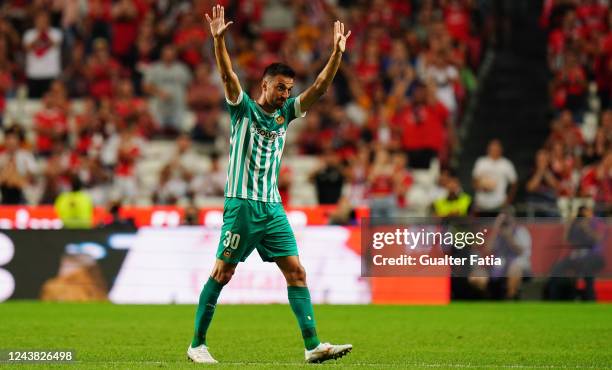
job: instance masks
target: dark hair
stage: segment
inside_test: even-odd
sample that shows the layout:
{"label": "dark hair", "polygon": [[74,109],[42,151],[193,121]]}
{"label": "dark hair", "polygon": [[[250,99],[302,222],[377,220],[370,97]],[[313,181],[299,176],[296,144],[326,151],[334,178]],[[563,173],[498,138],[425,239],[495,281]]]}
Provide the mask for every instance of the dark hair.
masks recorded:
{"label": "dark hair", "polygon": [[20,143],[23,143],[25,139],[25,134],[24,132],[18,124],[12,124],[4,129],[4,133],[5,137],[9,135],[15,135],[18,139]]}
{"label": "dark hair", "polygon": [[80,178],[77,174],[73,174],[70,178],[71,186],[73,192],[79,191],[82,190],[83,186],[83,184]]}
{"label": "dark hair", "polygon": [[286,76],[286,77],[295,78],[295,71],[291,67],[286,64],[282,63],[272,63],[265,68],[263,75],[263,78],[267,76],[272,77],[279,75]]}

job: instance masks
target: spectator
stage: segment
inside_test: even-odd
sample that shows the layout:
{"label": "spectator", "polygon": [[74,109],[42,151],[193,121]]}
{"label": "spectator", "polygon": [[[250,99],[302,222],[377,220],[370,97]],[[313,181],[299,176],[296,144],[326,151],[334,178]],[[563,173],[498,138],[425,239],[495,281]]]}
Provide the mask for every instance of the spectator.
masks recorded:
{"label": "spectator", "polygon": [[116,199],[126,203],[130,203],[135,202],[136,198],[139,194],[138,181],[135,172],[136,163],[142,152],[144,144],[144,140],[136,134],[136,127],[134,121],[128,122],[125,127],[119,129],[119,132],[110,137],[102,150],[102,160],[103,164],[114,169],[113,184],[113,194]]}
{"label": "spectator", "polygon": [[220,107],[223,100],[220,88],[211,81],[210,68],[207,64],[203,63],[196,68],[195,75],[195,79],[191,84],[187,93],[187,101],[190,109],[195,115],[196,122],[191,134],[192,139],[201,143],[209,144],[213,144],[219,134],[219,125]]}
{"label": "spectator", "polygon": [[174,47],[168,45],[163,48],[161,61],[153,64],[147,71],[145,78],[145,90],[152,98],[151,108],[156,121],[161,125],[163,129],[169,132],[177,132],[181,130],[186,109],[185,91],[191,79],[191,74],[184,64],[176,60],[176,51]]}
{"label": "spectator", "polygon": [[82,190],[82,184],[78,176],[73,176],[71,179],[71,190],[63,193],[56,199],[54,207],[65,228],[77,229],[87,229],[93,227],[93,203],[90,195],[86,192]]}
{"label": "spectator", "polygon": [[575,123],[571,110],[564,110],[559,113],[559,117],[557,119],[553,120],[551,133],[548,138],[547,142],[554,146],[557,142],[565,146],[570,153],[577,153],[581,152],[585,143],[580,127]]}
{"label": "spectator", "polygon": [[111,18],[112,42],[111,47],[113,55],[115,55],[122,61],[126,58],[132,48],[138,34],[138,29],[140,22],[147,12],[149,5],[147,1],[141,0],[118,0],[113,3],[111,10]]}
{"label": "spectator", "polygon": [[311,173],[310,178],[315,184],[318,203],[320,205],[331,205],[335,204],[339,201],[344,183],[344,179],[343,170],[341,165],[339,156],[332,151],[328,151],[321,156],[321,162],[318,169]]}
{"label": "spectator", "polygon": [[412,175],[408,170],[408,159],[404,152],[396,152],[391,155],[391,160],[393,168],[393,177],[394,191],[396,194],[398,207],[403,208],[408,207],[406,195],[412,185],[413,181]]}
{"label": "spectator", "polygon": [[203,57],[202,52],[204,48],[204,44],[208,36],[208,35],[200,20],[197,18],[195,13],[190,12],[186,12],[181,15],[178,29],[175,33],[173,43],[176,47],[181,60],[186,63],[189,67],[193,69],[203,61]]}
{"label": "spectator", "polygon": [[458,83],[459,73],[455,66],[449,63],[446,51],[440,51],[434,55],[431,61],[424,69],[422,79],[426,81],[432,81],[436,86],[436,96],[438,101],[443,104],[448,111],[453,121],[456,117],[458,106],[455,92],[456,84]]}
{"label": "spectator", "polygon": [[431,86],[426,86],[418,82],[414,87],[412,103],[403,105],[392,119],[394,125],[401,128],[402,134],[402,145],[410,159],[412,168],[429,168],[432,159],[438,157],[446,146],[444,145],[447,134],[448,110],[439,102],[435,96],[435,88]]}
{"label": "spectator", "polygon": [[390,221],[396,214],[398,205],[397,196],[397,185],[393,176],[396,174],[389,152],[384,149],[378,149],[375,154],[373,163],[369,172],[367,183],[368,183],[368,197],[370,201],[371,218],[373,222],[384,224]]}
{"label": "spectator", "polygon": [[350,226],[354,226],[358,224],[357,215],[355,209],[351,204],[347,197],[341,197],[336,208],[332,212],[329,217],[329,224],[332,225]]}
{"label": "spectator", "polygon": [[568,254],[555,263],[551,270],[551,277],[548,288],[548,298],[553,300],[566,299],[575,299],[577,280],[581,279],[584,283],[582,299],[590,301],[596,300],[594,285],[595,275],[606,265],[602,253],[606,235],[605,230],[606,226],[603,221],[595,217],[592,208],[583,206],[579,208],[577,215],[571,222],[567,229],[565,237],[571,248]]}
{"label": "spectator", "polygon": [[66,142],[68,128],[67,119],[65,112],[61,106],[61,100],[56,96],[48,92],[43,99],[43,107],[34,117],[34,123],[37,136],[37,142],[36,149],[38,154],[45,157],[51,154],[54,141],[61,142]]}
{"label": "spectator", "polygon": [[185,208],[183,221],[182,224],[183,225],[193,226],[197,226],[201,224],[199,218],[199,210],[196,206],[192,205],[190,205]]}
{"label": "spectator", "polygon": [[74,143],[74,149],[77,154],[86,155],[90,153],[90,151],[99,151],[99,147],[103,139],[101,133],[102,129],[101,122],[94,100],[90,98],[83,99],[83,108],[81,113],[77,114],[73,117],[73,124],[69,126],[69,134],[70,142]]}
{"label": "spectator", "polygon": [[320,114],[315,110],[311,110],[304,119],[304,127],[299,134],[298,142],[301,154],[308,155],[312,155],[321,153],[322,148],[321,138],[322,134],[321,129],[321,121]]}
{"label": "spectator", "polygon": [[472,273],[468,280],[472,284],[478,289],[486,293],[489,298],[498,299],[518,299],[523,278],[528,276],[531,270],[531,255],[532,241],[530,233],[526,227],[517,223],[510,211],[506,210],[497,216],[491,232],[482,255],[492,255],[502,260],[502,266],[493,266],[486,271],[478,270]]}
{"label": "spectator", "polygon": [[11,126],[4,130],[4,143],[3,150],[0,155],[0,191],[2,204],[11,205],[18,204],[22,204],[26,203],[25,192],[30,184],[31,185],[37,172],[37,166],[33,154],[23,146],[24,139],[23,132],[16,126]]}
{"label": "spectator", "polygon": [[288,166],[282,165],[279,174],[278,182],[279,194],[281,197],[282,203],[285,208],[289,207],[291,198],[290,198],[292,182],[293,182],[293,174],[291,170]]}
{"label": "spectator", "polygon": [[127,65],[133,66],[132,76],[132,80],[137,95],[142,96],[144,92],[143,89],[143,83],[146,72],[152,63],[158,59],[159,59],[160,48],[159,41],[154,36],[153,26],[145,24],[141,28],[141,30],[136,41],[135,47],[131,49]]}
{"label": "spectator", "polygon": [[110,28],[111,20],[112,0],[88,0],[88,7],[87,22],[90,28],[89,32],[90,40],[104,39],[108,41],[111,39],[111,32]]}
{"label": "spectator", "polygon": [[184,134],[178,137],[176,141],[176,151],[173,157],[166,164],[163,168],[160,174],[159,184],[155,193],[154,198],[157,203],[166,204],[175,204],[188,195],[189,185],[193,177],[193,172],[192,167],[194,158],[191,157],[189,151],[191,144],[189,137]]}
{"label": "spectator", "polygon": [[75,155],[74,152],[70,159],[71,173],[79,177],[84,187],[91,196],[95,205],[106,205],[111,195],[112,175],[111,171],[103,166],[101,160],[97,154],[87,155]]}
{"label": "spectator", "polygon": [[107,228],[114,230],[120,230],[124,229],[129,230],[136,230],[137,228],[133,218],[127,217],[122,216],[121,211],[121,202],[111,202],[108,206],[109,219],[101,226]]}
{"label": "spectator", "polygon": [[3,125],[4,113],[6,106],[6,97],[13,89],[14,80],[13,78],[14,70],[14,66],[10,61],[8,57],[7,43],[4,38],[0,38],[0,129]]}
{"label": "spectator", "polygon": [[455,177],[449,177],[444,183],[447,192],[447,196],[437,199],[433,204],[434,212],[437,217],[462,217],[467,216],[472,200],[471,196],[462,190],[459,180]]}
{"label": "spectator", "polygon": [[70,98],[81,98],[87,95],[89,91],[88,80],[88,68],[85,57],[85,45],[81,42],[77,42],[71,48],[69,61],[67,67],[63,70],[61,78],[66,85]]}
{"label": "spectator", "polygon": [[261,36],[266,43],[269,50],[275,52],[277,51],[290,30],[294,29],[295,25],[295,12],[292,11],[290,2],[279,0],[266,1],[264,6],[261,21]]}
{"label": "spectator", "polygon": [[55,28],[50,27],[49,16],[46,12],[39,12],[35,18],[35,28],[28,30],[23,37],[23,42],[26,53],[26,74],[28,86],[28,93],[31,98],[41,98],[47,91],[52,81],[60,76],[61,70],[61,54],[62,32]]}
{"label": "spectator", "polygon": [[191,192],[196,196],[201,197],[224,197],[225,184],[227,179],[227,171],[222,168],[220,162],[218,153],[213,152],[210,157],[210,168],[203,174],[196,175],[190,185]]}
{"label": "spectator", "polygon": [[117,123],[120,128],[127,124],[128,119],[135,120],[137,127],[137,132],[143,137],[149,137],[158,130],[149,112],[148,105],[144,99],[134,96],[134,91],[131,80],[126,78],[121,80],[117,83],[116,95],[112,102],[114,115],[117,119]]}
{"label": "spectator", "polygon": [[583,67],[578,62],[578,56],[568,51],[565,56],[565,64],[558,73],[553,83],[553,89],[555,96],[555,104],[557,108],[568,108],[574,115],[575,120],[582,122],[582,115],[587,107],[586,106],[587,78]]}
{"label": "spectator", "polygon": [[489,142],[486,156],[478,158],[475,164],[472,174],[474,185],[474,189],[476,190],[475,201],[476,212],[481,216],[488,217],[495,217],[503,207],[512,203],[517,189],[517,175],[513,164],[507,159],[502,157],[503,151],[502,144],[497,138]]}
{"label": "spectator", "polygon": [[120,70],[120,65],[110,54],[107,41],[103,39],[96,39],[94,42],[94,51],[87,63],[86,71],[88,79],[89,91],[94,98],[99,99],[111,97],[114,89],[114,84],[118,78]]}
{"label": "spectator", "polygon": [[560,185],[550,167],[550,158],[549,154],[546,150],[540,149],[536,154],[535,165],[529,178],[526,185],[526,189],[528,193],[528,212],[529,216],[544,217],[559,217],[559,211],[557,205],[557,197]]}
{"label": "spectator", "polygon": [[349,164],[347,168],[346,178],[348,182],[349,187],[348,189],[349,193],[347,197],[350,204],[355,207],[364,206],[366,205],[366,199],[368,183],[367,183],[370,166],[370,152],[368,147],[362,146],[356,155],[349,159]]}
{"label": "spectator", "polygon": [[581,195],[583,196],[592,198],[596,202],[597,206],[596,210],[598,214],[607,215],[612,214],[612,150],[608,150],[602,160],[598,163],[586,169],[581,180],[580,189],[581,187]]}
{"label": "spectator", "polygon": [[44,181],[43,195],[40,201],[41,204],[53,204],[59,195],[64,192],[70,190],[71,183],[70,182],[70,156],[65,146],[60,142],[55,142],[53,145],[53,150],[47,160],[43,171]]}
{"label": "spectator", "polygon": [[572,196],[576,190],[573,181],[573,175],[576,165],[574,156],[568,152],[563,142],[557,141],[552,144],[550,155],[550,167],[553,174],[557,180],[559,185],[558,188],[558,196]]}

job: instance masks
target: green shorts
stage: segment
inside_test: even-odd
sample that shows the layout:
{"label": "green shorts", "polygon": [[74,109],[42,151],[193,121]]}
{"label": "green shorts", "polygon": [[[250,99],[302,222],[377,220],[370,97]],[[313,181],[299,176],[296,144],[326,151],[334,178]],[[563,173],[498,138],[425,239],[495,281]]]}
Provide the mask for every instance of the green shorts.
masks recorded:
{"label": "green shorts", "polygon": [[296,240],[281,203],[271,203],[239,198],[226,198],[224,204],[223,223],[220,240],[216,257],[226,262],[236,264],[240,262],[244,262],[255,248],[264,262],[272,262],[275,257],[294,256],[298,255]]}

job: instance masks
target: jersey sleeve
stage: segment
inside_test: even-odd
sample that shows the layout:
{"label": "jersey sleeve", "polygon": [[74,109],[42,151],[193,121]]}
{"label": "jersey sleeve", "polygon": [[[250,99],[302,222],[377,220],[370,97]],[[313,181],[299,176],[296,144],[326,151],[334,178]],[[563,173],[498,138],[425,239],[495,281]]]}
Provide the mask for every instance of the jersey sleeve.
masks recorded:
{"label": "jersey sleeve", "polygon": [[300,96],[296,96],[298,97],[293,97],[288,99],[285,103],[285,107],[284,107],[287,117],[286,116],[288,124],[295,119],[303,117],[306,115],[306,112],[302,112],[300,104]]}
{"label": "jersey sleeve", "polygon": [[232,124],[234,124],[239,121],[242,117],[246,115],[247,111],[249,96],[245,92],[241,90],[237,99],[235,102],[231,102],[226,95],[225,99],[226,105],[228,109],[230,116]]}

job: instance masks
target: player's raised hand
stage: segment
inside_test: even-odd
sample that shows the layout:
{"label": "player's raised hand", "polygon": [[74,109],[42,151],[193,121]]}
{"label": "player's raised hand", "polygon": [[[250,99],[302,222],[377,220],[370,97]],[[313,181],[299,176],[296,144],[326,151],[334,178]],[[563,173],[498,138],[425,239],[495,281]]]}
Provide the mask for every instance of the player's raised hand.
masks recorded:
{"label": "player's raised hand", "polygon": [[220,5],[215,5],[212,10],[212,18],[207,14],[204,15],[209,23],[211,31],[213,37],[220,37],[224,34],[227,29],[233,22],[231,21],[225,24],[224,17],[224,7]]}
{"label": "player's raised hand", "polygon": [[346,47],[346,42],[349,37],[350,37],[351,33],[350,29],[346,35],[343,33],[345,32],[344,25],[343,23],[339,21],[335,21],[334,24],[334,48],[337,48],[339,51],[344,52]]}

